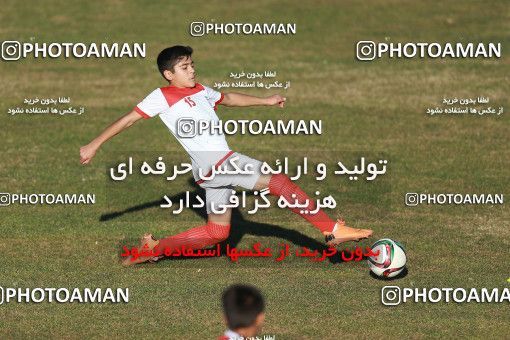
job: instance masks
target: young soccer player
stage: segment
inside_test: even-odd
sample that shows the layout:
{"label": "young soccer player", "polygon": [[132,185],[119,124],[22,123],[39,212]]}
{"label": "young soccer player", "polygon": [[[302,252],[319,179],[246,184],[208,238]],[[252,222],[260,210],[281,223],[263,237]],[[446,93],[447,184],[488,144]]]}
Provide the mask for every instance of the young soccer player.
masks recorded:
{"label": "young soccer player", "polygon": [[[130,112],[118,119],[88,144],[80,148],[81,164],[88,164],[95,155],[101,145],[142,118],[149,119],[157,114],[191,157],[193,173],[196,183],[205,189],[208,220],[205,225],[198,226],[181,233],[159,240],[154,239],[151,234],[145,234],[142,238],[140,247],[146,246],[154,251],[163,253],[166,248],[174,249],[182,247],[198,249],[224,241],[229,234],[231,221],[231,207],[220,213],[212,207],[218,207],[229,203],[233,187],[238,186],[251,190],[260,190],[268,188],[271,195],[282,196],[289,202],[309,203],[306,208],[289,208],[294,212],[307,220],[324,235],[328,246],[334,246],[342,242],[358,240],[372,236],[372,231],[368,229],[357,229],[346,226],[343,220],[333,221],[321,210],[314,214],[306,214],[304,210],[312,211],[316,208],[315,203],[304,191],[284,174],[266,175],[259,172],[262,162],[231,150],[226,141],[224,134],[211,132],[193,135],[186,135],[189,131],[183,131],[182,119],[205,120],[220,122],[216,112],[217,105],[234,106],[255,106],[259,105],[284,107],[286,99],[279,95],[259,97],[236,93],[221,93],[196,82],[194,64],[191,56],[193,51],[190,46],[175,46],[165,49],[158,54],[157,63],[160,73],[170,85],[155,89]],[[212,172],[213,167],[227,166],[233,156],[237,159],[236,163],[243,170],[247,164],[253,167],[254,175],[242,175],[216,176],[209,180],[200,179],[199,170],[208,175]],[[149,261],[152,257],[140,256],[135,260],[128,258],[123,264],[128,265]]]}
{"label": "young soccer player", "polygon": [[224,316],[228,329],[217,340],[236,340],[245,339],[248,337],[256,337],[261,331],[265,316],[264,312],[265,306],[263,296],[257,288],[247,285],[232,285],[223,292],[222,300]]}

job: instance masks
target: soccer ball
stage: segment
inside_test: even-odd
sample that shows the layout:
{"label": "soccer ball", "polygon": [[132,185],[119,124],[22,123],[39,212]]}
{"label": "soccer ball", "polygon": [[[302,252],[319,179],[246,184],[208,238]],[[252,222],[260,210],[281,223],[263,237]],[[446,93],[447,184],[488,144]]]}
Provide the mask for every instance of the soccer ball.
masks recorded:
{"label": "soccer ball", "polygon": [[406,264],[407,259],[404,247],[399,243],[390,239],[381,239],[374,243],[371,248],[373,253],[379,252],[377,256],[370,256],[367,261],[372,272],[379,277],[390,278],[395,276],[402,272]]}

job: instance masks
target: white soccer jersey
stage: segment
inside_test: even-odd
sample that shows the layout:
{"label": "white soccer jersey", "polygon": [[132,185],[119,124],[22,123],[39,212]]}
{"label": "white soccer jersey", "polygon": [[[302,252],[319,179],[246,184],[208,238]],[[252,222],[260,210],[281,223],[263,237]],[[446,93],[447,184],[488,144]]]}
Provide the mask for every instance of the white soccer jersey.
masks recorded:
{"label": "white soccer jersey", "polygon": [[[194,168],[198,167],[203,169],[205,175],[214,165],[218,165],[232,153],[227,143],[223,133],[212,134],[208,131],[201,134],[196,134],[192,125],[201,120],[220,122],[215,110],[217,105],[223,100],[223,94],[198,83],[192,88],[179,88],[172,85],[156,89],[134,108],[145,119],[158,115],[164,123],[190,156]],[[197,179],[195,170],[195,179]]]}

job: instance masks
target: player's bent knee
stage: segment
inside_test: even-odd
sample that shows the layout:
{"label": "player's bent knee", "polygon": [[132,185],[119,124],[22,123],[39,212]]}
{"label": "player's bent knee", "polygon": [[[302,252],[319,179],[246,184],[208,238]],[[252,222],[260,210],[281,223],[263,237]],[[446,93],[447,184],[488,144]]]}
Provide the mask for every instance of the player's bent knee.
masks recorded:
{"label": "player's bent knee", "polygon": [[257,181],[252,189],[255,190],[262,190],[269,187],[270,182],[272,177],[272,175],[260,175]]}
{"label": "player's bent knee", "polygon": [[294,184],[287,175],[283,174],[275,174],[271,176],[271,178],[269,184],[270,193],[273,195],[280,195],[284,187],[293,186]]}

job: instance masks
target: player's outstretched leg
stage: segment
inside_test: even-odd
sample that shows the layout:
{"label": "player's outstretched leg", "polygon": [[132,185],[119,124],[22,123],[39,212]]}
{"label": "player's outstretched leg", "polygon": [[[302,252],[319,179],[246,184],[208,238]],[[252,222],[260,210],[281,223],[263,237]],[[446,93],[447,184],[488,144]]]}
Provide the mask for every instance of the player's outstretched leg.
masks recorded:
{"label": "player's outstretched leg", "polygon": [[[228,237],[230,230],[230,224],[217,224],[210,221],[205,225],[198,226],[181,233],[158,240],[154,239],[151,234],[145,234],[142,239],[139,251],[140,253],[144,250],[162,254],[164,254],[167,247],[171,253],[173,250],[181,247],[195,249],[201,249],[207,246],[213,245],[222,241]],[[159,259],[152,256],[141,256],[135,259],[129,257],[123,261],[123,265],[127,266]]]}
{"label": "player's outstretched leg", "polygon": [[334,221],[320,208],[316,214],[308,214],[303,211],[314,211],[316,208],[315,201],[311,199],[298,185],[291,181],[289,177],[283,174],[269,176],[261,176],[256,185],[256,189],[268,187],[271,195],[284,196],[287,201],[292,202],[296,200],[302,205],[308,200],[308,206],[304,208],[289,208],[290,210],[304,218],[321,231],[326,238],[326,242],[328,246],[334,246],[340,243],[350,241],[357,241],[361,239],[370,237],[373,231],[369,229],[357,229],[346,226],[343,220]]}

